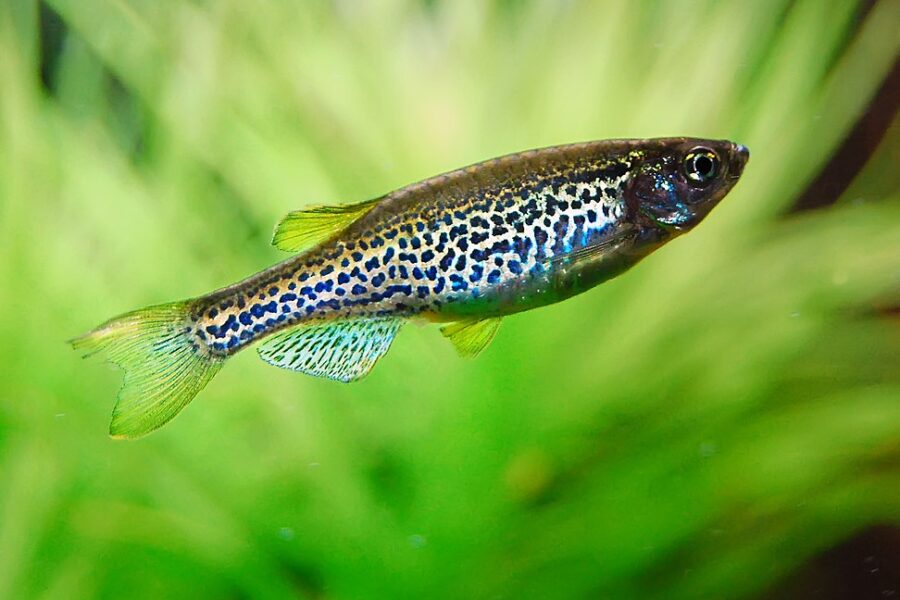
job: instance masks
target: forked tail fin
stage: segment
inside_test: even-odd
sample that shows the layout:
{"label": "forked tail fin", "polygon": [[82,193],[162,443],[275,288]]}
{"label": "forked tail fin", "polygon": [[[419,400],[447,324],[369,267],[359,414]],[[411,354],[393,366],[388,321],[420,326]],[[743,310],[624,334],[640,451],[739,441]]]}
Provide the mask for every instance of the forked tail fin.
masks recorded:
{"label": "forked tail fin", "polygon": [[145,308],[118,316],[89,332],[70,341],[74,348],[85,352],[85,356],[99,353],[125,370],[124,382],[119,392],[110,427],[110,435],[117,438],[136,438],[152,432],[172,419],[181,411],[221,368],[225,359],[207,355],[193,344],[189,327],[189,302],[179,302]]}

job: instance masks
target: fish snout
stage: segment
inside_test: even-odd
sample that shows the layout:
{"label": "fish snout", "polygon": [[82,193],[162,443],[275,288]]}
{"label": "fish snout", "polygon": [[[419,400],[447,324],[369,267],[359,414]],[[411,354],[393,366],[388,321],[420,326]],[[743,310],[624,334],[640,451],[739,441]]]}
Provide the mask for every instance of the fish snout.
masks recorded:
{"label": "fish snout", "polygon": [[740,177],[746,164],[749,160],[750,154],[749,149],[745,146],[741,144],[732,144],[731,158],[729,168],[729,173],[732,178],[736,178]]}

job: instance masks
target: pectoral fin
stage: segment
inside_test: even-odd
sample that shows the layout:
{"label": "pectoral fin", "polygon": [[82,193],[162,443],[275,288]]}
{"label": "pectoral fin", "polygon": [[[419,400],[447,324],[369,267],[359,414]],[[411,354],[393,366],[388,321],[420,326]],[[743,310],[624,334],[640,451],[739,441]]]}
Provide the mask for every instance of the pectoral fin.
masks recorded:
{"label": "pectoral fin", "polygon": [[499,329],[501,318],[487,318],[489,319],[462,321],[441,327],[441,333],[450,340],[460,355],[464,357],[473,357],[480,353],[493,339]]}
{"label": "pectoral fin", "polygon": [[299,252],[310,248],[332,237],[369,212],[381,199],[379,198],[355,204],[332,206],[324,205],[305,208],[288,213],[277,225],[273,237],[273,245],[281,250],[292,252]]}
{"label": "pectoral fin", "polygon": [[257,350],[261,358],[274,366],[340,381],[347,382],[362,378],[373,368],[378,359],[387,352],[403,320],[386,318],[331,322],[318,325],[302,326],[274,336],[265,341]]}
{"label": "pectoral fin", "polygon": [[637,235],[636,231],[630,228],[626,228],[614,234],[609,237],[591,245],[583,247],[568,253],[560,254],[544,259],[541,263],[546,267],[565,265],[572,265],[580,263],[584,261],[593,261],[614,250],[622,244],[630,240]]}

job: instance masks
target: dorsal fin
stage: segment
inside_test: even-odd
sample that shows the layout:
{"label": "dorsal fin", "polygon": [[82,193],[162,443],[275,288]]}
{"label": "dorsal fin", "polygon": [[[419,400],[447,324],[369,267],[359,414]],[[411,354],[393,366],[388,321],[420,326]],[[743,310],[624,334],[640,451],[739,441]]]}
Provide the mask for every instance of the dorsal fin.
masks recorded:
{"label": "dorsal fin", "polygon": [[263,360],[275,366],[340,381],[347,382],[362,378],[370,371],[380,357],[386,353],[402,323],[402,319],[382,318],[331,322],[299,327],[271,337],[259,347],[258,352]]}
{"label": "dorsal fin", "polygon": [[299,252],[310,248],[326,240],[339,232],[370,211],[382,198],[377,198],[372,200],[346,205],[324,205],[314,206],[290,212],[276,225],[272,243],[278,249],[290,252]]}
{"label": "dorsal fin", "polygon": [[460,355],[464,357],[473,357],[480,353],[492,340],[499,329],[501,317],[478,320],[466,320],[447,325],[441,328],[441,333],[450,340]]}

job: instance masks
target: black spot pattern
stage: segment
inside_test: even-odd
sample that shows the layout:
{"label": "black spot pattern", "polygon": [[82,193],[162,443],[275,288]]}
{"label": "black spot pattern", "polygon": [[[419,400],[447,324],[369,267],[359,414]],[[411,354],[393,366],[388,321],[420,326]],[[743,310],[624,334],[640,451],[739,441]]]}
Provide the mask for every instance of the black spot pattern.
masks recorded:
{"label": "black spot pattern", "polygon": [[211,305],[204,306],[195,326],[195,337],[213,353],[230,354],[258,338],[299,323],[362,315],[372,318],[406,317],[447,309],[458,303],[487,301],[506,286],[516,285],[526,289],[530,277],[542,273],[548,258],[571,252],[596,242],[620,226],[626,212],[622,195],[629,174],[629,162],[623,161],[568,169],[494,186],[464,190],[455,188],[456,195],[427,198],[407,205],[403,210],[387,211],[364,228],[350,229],[343,237],[275,267],[226,292]]}

